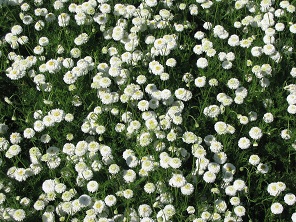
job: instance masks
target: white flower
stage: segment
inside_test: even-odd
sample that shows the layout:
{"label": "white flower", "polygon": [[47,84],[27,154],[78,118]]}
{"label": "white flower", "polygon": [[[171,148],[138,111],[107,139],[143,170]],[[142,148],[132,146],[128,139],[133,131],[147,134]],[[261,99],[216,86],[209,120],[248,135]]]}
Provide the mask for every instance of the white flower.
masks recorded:
{"label": "white flower", "polygon": [[198,31],[194,34],[194,38],[199,39],[197,40],[202,40],[204,38],[205,34],[205,33],[201,31]]}
{"label": "white flower", "polygon": [[107,14],[111,12],[111,6],[109,4],[105,3],[101,4],[99,7],[100,11],[104,14]]}
{"label": "white flower", "polygon": [[237,89],[238,88],[240,84],[239,80],[235,78],[232,78],[228,80],[227,85],[230,89]]}
{"label": "white flower", "polygon": [[160,74],[160,78],[162,81],[166,81],[169,80],[170,77],[169,73],[164,72]]}
{"label": "white flower", "polygon": [[58,22],[59,26],[64,27],[69,25],[70,20],[70,16],[66,13],[61,13],[58,17]]}
{"label": "white flower", "polygon": [[202,77],[197,77],[194,82],[196,86],[200,88],[205,86],[206,82],[206,77],[204,76],[200,76]]}
{"label": "white flower", "polygon": [[289,105],[293,105],[296,104],[296,93],[292,93],[288,95],[286,99]]}
{"label": "white flower", "polygon": [[218,84],[219,84],[217,79],[213,78],[208,81],[208,82],[210,86],[218,86]]}
{"label": "white flower", "polygon": [[173,205],[169,204],[170,205],[166,205],[163,210],[163,211],[165,218],[171,218],[176,212],[175,207]]}
{"label": "white flower", "polygon": [[271,55],[275,53],[276,51],[275,47],[273,47],[275,46],[271,44],[267,44],[263,46],[263,52],[267,55]]}
{"label": "white flower", "polygon": [[33,206],[35,210],[39,211],[44,209],[45,207],[45,202],[42,200],[37,200],[34,204]]}
{"label": "white flower", "polygon": [[202,45],[195,45],[193,48],[193,52],[198,55],[201,55],[203,52]]}
{"label": "white flower", "polygon": [[177,187],[179,188],[185,185],[186,184],[186,180],[184,176],[180,174],[173,174],[173,175],[169,181],[169,185],[173,187]]}
{"label": "white flower", "polygon": [[294,13],[295,11],[296,10],[294,5],[291,4],[287,6],[286,10],[290,13]]}
{"label": "white flower", "polygon": [[242,39],[239,43],[242,48],[249,48],[251,46],[252,42],[250,39]]}
{"label": "white flower", "polygon": [[61,193],[65,192],[66,188],[66,185],[62,183],[57,183],[55,186],[55,192],[57,193]]}
{"label": "white flower", "polygon": [[281,214],[283,212],[283,208],[282,204],[281,204],[277,202],[276,202],[272,204],[271,207],[271,212],[274,214]]}
{"label": "white flower", "polygon": [[208,62],[206,58],[199,58],[196,63],[196,66],[199,68],[203,69],[207,67],[208,66]]}
{"label": "white flower", "polygon": [[196,142],[197,141],[197,137],[194,133],[186,131],[183,135],[182,138],[183,142],[188,143],[186,144],[191,144]]}
{"label": "white flower", "polygon": [[233,185],[230,185],[226,187],[225,190],[225,194],[229,196],[235,196],[237,191]]}
{"label": "white flower", "polygon": [[181,193],[184,195],[191,195],[194,191],[194,186],[190,183],[186,183],[185,185],[181,187]]}
{"label": "white flower", "polygon": [[177,63],[175,59],[173,58],[169,58],[168,60],[167,58],[166,65],[170,67],[175,67]]}
{"label": "white flower", "polygon": [[262,49],[262,47],[254,46],[256,47],[252,47],[251,52],[252,56],[257,57],[261,56],[263,52]]}
{"label": "white flower", "polygon": [[174,27],[177,32],[182,32],[184,30],[184,26],[181,24],[176,24],[175,22]]}
{"label": "white flower", "polygon": [[223,149],[223,145],[218,141],[212,141],[210,145],[210,149],[213,153],[217,153],[221,151]]}
{"label": "white flower", "polygon": [[286,184],[283,182],[279,181],[278,183],[277,181],[277,185],[279,189],[281,192],[285,190],[286,188]]}
{"label": "white flower", "polygon": [[259,164],[260,162],[260,157],[257,155],[251,155],[249,159],[249,162],[250,164],[255,166]]}
{"label": "white flower", "polygon": [[216,175],[210,171],[206,171],[203,175],[203,180],[207,183],[213,183],[216,179]]}
{"label": "white flower", "polygon": [[296,76],[296,67],[293,67],[290,72],[290,74],[294,79]]}
{"label": "white flower", "polygon": [[236,46],[238,46],[240,43],[239,36],[235,35],[231,35],[228,40],[228,44],[233,47]]}
{"label": "white flower", "polygon": [[130,183],[134,181],[135,181],[136,177],[136,174],[133,170],[129,169],[130,170],[125,170],[123,174],[123,179],[124,179],[126,183]]}
{"label": "white flower", "polygon": [[241,217],[243,217],[245,215],[246,211],[245,207],[241,206],[236,206],[234,209],[234,211],[236,215],[236,216]]}
{"label": "white flower", "polygon": [[281,137],[285,140],[289,140],[291,137],[291,131],[287,129],[285,129],[281,131]]}
{"label": "white flower", "polygon": [[246,137],[243,137],[239,139],[238,144],[239,148],[244,149],[248,149],[249,148],[251,144],[250,140]]}
{"label": "white flower", "polygon": [[145,2],[147,5],[147,6],[151,7],[155,7],[157,4],[157,0],[145,0]]}
{"label": "white flower", "polygon": [[84,194],[82,195],[78,198],[78,199],[81,206],[84,207],[90,206],[92,202],[91,197],[85,194]]}
{"label": "white flower", "polygon": [[71,214],[72,210],[73,211],[72,207],[72,203],[68,201],[61,203],[61,205],[60,206],[63,211],[69,214]]}
{"label": "white flower", "polygon": [[219,164],[223,164],[227,161],[227,157],[226,153],[222,152],[218,152],[220,153],[215,153],[214,156],[214,161]]}
{"label": "white flower", "polygon": [[241,191],[245,189],[246,185],[245,186],[245,181],[244,181],[240,179],[236,179],[233,183],[234,188],[239,191]]}
{"label": "white flower", "polygon": [[230,200],[231,205],[236,206],[238,206],[240,203],[240,198],[238,197],[231,197]]}
{"label": "white flower", "polygon": [[261,138],[263,136],[262,131],[259,127],[252,127],[249,132],[249,135],[251,138],[256,140]]}
{"label": "white flower", "polygon": [[192,206],[188,206],[186,210],[188,214],[194,214],[195,212],[195,208]]}
{"label": "white flower", "polygon": [[209,117],[214,118],[218,116],[221,112],[220,107],[216,105],[210,105],[209,107],[205,107],[204,112],[203,110],[204,115],[208,116]]}
{"label": "white flower", "polygon": [[220,171],[220,165],[219,164],[215,162],[212,162],[207,165],[209,166],[207,166],[209,171],[216,174]]}
{"label": "white flower", "polygon": [[296,105],[292,104],[288,106],[287,111],[288,113],[292,114],[296,114]]}
{"label": "white flower", "polygon": [[173,158],[169,158],[169,164],[172,168],[176,169],[180,168],[181,164],[182,166],[182,161],[178,158],[177,157]]}
{"label": "white flower", "polygon": [[152,183],[149,182],[145,184],[144,187],[144,191],[149,194],[153,193],[156,189],[155,185]]}
{"label": "white flower", "polygon": [[116,164],[111,164],[108,169],[108,172],[111,174],[116,174],[120,171],[120,167]]}
{"label": "white flower", "polygon": [[259,165],[257,167],[258,172],[263,173],[261,174],[265,174],[268,173],[269,169],[269,168],[267,164],[259,163]]}
{"label": "white flower", "polygon": [[216,132],[220,135],[228,133],[227,132],[227,124],[225,122],[219,121],[215,123],[214,128]]}
{"label": "white flower", "polygon": [[12,145],[11,145],[5,154],[5,155],[7,158],[11,158],[18,155],[21,151],[21,147],[19,145],[15,144],[14,144]]}
{"label": "white flower", "polygon": [[55,190],[55,186],[56,184],[54,180],[48,179],[50,180],[45,180],[42,185],[42,189],[45,193],[54,192]]}
{"label": "white flower", "polygon": [[274,118],[272,114],[273,113],[265,113],[263,117],[264,122],[269,123],[273,122]]}
{"label": "white flower", "polygon": [[100,152],[103,157],[110,156],[112,153],[112,151],[110,147],[106,145],[100,145]]}
{"label": "white flower", "polygon": [[215,199],[214,205],[215,207],[219,213],[225,212],[227,208],[227,205],[225,201],[221,199],[217,199],[216,201]]}
{"label": "white flower", "polygon": [[222,64],[222,68],[227,70],[232,68],[232,62],[230,61],[223,61]]}
{"label": "white flower", "polygon": [[24,210],[22,209],[17,209],[19,210],[15,210],[12,215],[13,219],[17,221],[23,221],[25,219],[26,215]]}
{"label": "white flower", "polygon": [[296,34],[296,23],[291,25],[290,25],[289,29],[291,33]]}
{"label": "white flower", "polygon": [[203,211],[201,214],[201,217],[202,221],[208,221],[211,217],[211,213],[207,211]]}
{"label": "white flower", "polygon": [[286,26],[282,23],[279,22],[275,24],[275,30],[279,32],[280,32],[284,31],[285,27]]}
{"label": "white flower", "polygon": [[124,31],[123,27],[119,26],[117,26],[113,28],[112,33],[112,38],[116,41],[118,41],[122,39],[124,35]]}
{"label": "white flower", "polygon": [[116,197],[113,195],[107,195],[104,200],[106,204],[106,205],[110,207],[115,205],[117,201]]}
{"label": "white flower", "polygon": [[147,204],[141,204],[140,206],[139,204],[138,212],[140,217],[149,217],[151,215],[152,211],[151,207]]}
{"label": "white flower", "polygon": [[295,204],[296,200],[296,199],[295,195],[291,193],[287,193],[286,195],[285,193],[284,200],[286,204],[291,206]]}
{"label": "white flower", "polygon": [[95,212],[100,213],[102,213],[106,206],[107,205],[103,202],[105,201],[100,200],[96,200],[98,201],[95,201],[92,207],[95,211]]}
{"label": "white flower", "polygon": [[95,181],[89,181],[87,184],[87,190],[92,193],[96,192],[98,190],[99,186],[99,184]]}
{"label": "white flower", "polygon": [[22,138],[20,133],[14,132],[15,133],[11,133],[10,136],[10,142],[13,144],[19,144],[21,142]]}
{"label": "white flower", "polygon": [[123,196],[127,199],[131,199],[133,196],[133,190],[129,189],[127,189],[123,191]]}
{"label": "white flower", "polygon": [[291,217],[292,221],[292,222],[296,222],[296,212],[294,213],[293,213]]}

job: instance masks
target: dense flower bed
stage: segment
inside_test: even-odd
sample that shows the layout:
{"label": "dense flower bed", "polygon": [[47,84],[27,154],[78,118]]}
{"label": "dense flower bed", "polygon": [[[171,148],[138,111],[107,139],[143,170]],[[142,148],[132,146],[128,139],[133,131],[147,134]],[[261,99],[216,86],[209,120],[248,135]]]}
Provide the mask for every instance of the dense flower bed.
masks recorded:
{"label": "dense flower bed", "polygon": [[139,221],[143,222],[164,221],[296,221],[296,132],[295,128],[296,122],[296,58],[295,54],[296,30],[295,1],[255,0],[135,0],[116,1],[112,0],[59,0],[55,1],[37,0],[0,0],[0,100],[0,161],[1,167],[0,190],[0,221],[85,221]]}

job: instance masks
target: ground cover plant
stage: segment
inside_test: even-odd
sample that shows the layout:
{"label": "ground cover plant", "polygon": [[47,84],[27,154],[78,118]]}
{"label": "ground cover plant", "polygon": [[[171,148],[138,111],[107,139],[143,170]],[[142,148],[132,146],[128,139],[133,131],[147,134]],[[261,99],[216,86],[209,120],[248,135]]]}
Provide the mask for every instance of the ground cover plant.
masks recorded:
{"label": "ground cover plant", "polygon": [[125,0],[121,1],[109,0],[56,0],[0,0],[0,7],[0,193],[0,221],[67,221],[72,222],[139,221],[143,222],[160,221],[296,221],[296,127],[296,58],[295,53],[296,31],[295,1],[257,0]]}

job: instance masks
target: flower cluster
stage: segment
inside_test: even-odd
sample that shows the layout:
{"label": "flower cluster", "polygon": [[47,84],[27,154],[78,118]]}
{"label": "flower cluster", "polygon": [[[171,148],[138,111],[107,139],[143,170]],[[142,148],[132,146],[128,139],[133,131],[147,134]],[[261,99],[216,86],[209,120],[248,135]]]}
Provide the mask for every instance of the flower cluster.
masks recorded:
{"label": "flower cluster", "polygon": [[295,123],[296,103],[295,32],[295,1],[263,0],[259,1],[243,0],[228,1],[214,0],[189,0],[182,2],[170,0],[124,0],[120,2],[105,0],[74,1],[64,0],[47,1],[3,0],[0,4],[0,11],[10,18],[0,17],[0,66],[3,71],[0,76],[0,126],[0,163],[3,173],[0,183],[0,221],[28,221],[36,219],[49,222],[60,221],[100,221],[139,221],[143,222],[164,221],[216,221],[275,220],[296,221],[295,175],[296,135]]}

